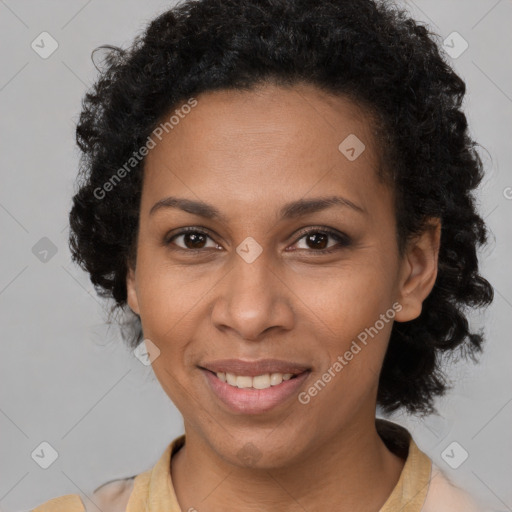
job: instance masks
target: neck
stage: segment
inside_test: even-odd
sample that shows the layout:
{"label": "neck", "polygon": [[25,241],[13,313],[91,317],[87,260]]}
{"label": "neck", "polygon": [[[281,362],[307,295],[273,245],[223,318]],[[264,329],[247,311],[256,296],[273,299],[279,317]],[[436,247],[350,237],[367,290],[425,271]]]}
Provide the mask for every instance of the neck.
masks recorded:
{"label": "neck", "polygon": [[262,507],[269,512],[294,512],[329,508],[342,512],[361,510],[377,512],[386,501],[398,481],[405,461],[391,453],[378,434],[373,419],[364,430],[358,425],[348,426],[328,440],[322,439],[291,464],[270,468],[241,468],[225,461],[206,444],[194,430],[186,430],[186,443],[171,459],[172,479],[181,510],[195,509],[201,512],[211,512],[221,510],[259,511]]}

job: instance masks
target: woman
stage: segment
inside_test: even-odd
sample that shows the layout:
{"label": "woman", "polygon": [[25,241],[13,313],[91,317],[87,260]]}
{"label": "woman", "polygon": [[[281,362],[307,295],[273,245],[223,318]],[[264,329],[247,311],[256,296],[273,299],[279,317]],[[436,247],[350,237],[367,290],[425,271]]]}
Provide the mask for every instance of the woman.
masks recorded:
{"label": "woman", "polygon": [[318,510],[391,512],[480,510],[471,497],[451,482],[416,445],[406,428],[375,417],[377,404],[386,413],[402,408],[413,413],[432,413],[434,397],[444,394],[447,384],[439,366],[440,355],[457,349],[472,355],[481,350],[482,334],[469,331],[466,309],[491,303],[493,287],[478,273],[477,248],[486,241],[486,226],[475,208],[473,193],[484,174],[461,107],[466,85],[447,64],[427,30],[394,7],[373,1],[251,0],[202,0],[185,2],[156,18],[128,51],[110,47],[100,79],[86,97],[76,136],[83,155],[81,181],[70,216],[72,253],[100,292],[133,315],[131,345],[146,354],[162,387],[183,415],[186,434],[172,441],[152,470],[103,485],[88,499],[75,494],[50,500],[35,511],[121,511]]}

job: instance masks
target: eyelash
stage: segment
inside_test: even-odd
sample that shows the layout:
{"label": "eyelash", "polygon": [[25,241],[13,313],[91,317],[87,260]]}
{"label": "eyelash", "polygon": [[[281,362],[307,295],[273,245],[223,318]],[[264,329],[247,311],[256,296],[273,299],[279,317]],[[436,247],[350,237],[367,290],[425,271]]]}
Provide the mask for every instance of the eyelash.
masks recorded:
{"label": "eyelash", "polygon": [[[347,247],[351,244],[351,239],[346,235],[328,228],[315,227],[317,228],[309,228],[300,232],[299,231],[299,236],[294,245],[307,235],[319,233],[327,235],[338,241],[338,245],[325,249],[316,250],[314,249],[298,249],[301,250],[306,250],[318,254],[329,254]],[[212,239],[209,233],[200,228],[194,227],[189,227],[183,229],[164,240],[164,245],[169,246],[171,245],[174,239],[185,234],[192,233],[202,234]],[[200,249],[186,249],[176,246],[173,250],[183,251],[190,253],[197,253],[205,250],[204,248]]]}

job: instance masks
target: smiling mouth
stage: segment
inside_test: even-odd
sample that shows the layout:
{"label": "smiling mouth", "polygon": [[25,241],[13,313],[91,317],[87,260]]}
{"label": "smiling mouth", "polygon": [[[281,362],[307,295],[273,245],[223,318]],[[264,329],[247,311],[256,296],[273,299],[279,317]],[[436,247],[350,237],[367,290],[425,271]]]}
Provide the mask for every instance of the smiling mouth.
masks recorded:
{"label": "smiling mouth", "polygon": [[[288,403],[304,384],[311,373],[311,369],[294,370],[295,374],[290,373],[286,374],[275,372],[251,376],[245,375],[239,375],[229,372],[214,371],[198,366],[206,379],[206,383],[213,394],[232,413],[247,415],[255,415],[267,413],[281,405]],[[253,366],[253,373],[257,373]]]}
{"label": "smiling mouth", "polygon": [[235,388],[260,390],[278,386],[284,382],[296,378],[306,371],[296,374],[288,373],[266,373],[255,376],[238,375],[228,372],[215,372],[204,368],[203,369],[214,375],[221,381]]}

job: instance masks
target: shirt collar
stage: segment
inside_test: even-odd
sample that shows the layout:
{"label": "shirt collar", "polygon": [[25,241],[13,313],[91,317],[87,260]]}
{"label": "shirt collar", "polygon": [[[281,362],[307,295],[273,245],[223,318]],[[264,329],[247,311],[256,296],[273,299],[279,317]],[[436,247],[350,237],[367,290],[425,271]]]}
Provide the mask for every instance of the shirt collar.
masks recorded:
{"label": "shirt collar", "polygon": [[[406,429],[395,423],[381,419],[376,419],[376,427],[379,434],[385,443],[392,452],[406,460],[398,482],[379,512],[420,512],[427,494],[431,475],[432,463],[428,456],[420,450]],[[170,472],[172,455],[178,451],[185,443],[185,433],[172,441],[168,446],[159,460],[152,469],[138,475],[135,480],[133,490],[125,512],[159,512],[163,510],[167,512],[181,512],[173,486]]]}

